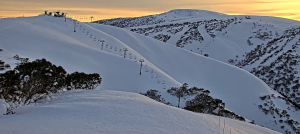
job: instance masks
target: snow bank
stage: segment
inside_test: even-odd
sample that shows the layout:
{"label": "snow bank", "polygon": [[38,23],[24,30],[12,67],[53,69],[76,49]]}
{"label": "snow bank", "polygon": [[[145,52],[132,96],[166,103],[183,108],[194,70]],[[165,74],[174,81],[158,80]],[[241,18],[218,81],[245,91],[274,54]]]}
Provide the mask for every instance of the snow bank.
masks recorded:
{"label": "snow bank", "polygon": [[0,99],[0,116],[5,115],[3,114],[7,114],[6,113],[7,108],[6,110],[6,104],[4,100],[2,99]]}
{"label": "snow bank", "polygon": [[[139,94],[124,92],[104,90],[79,90],[77,91],[69,91],[57,94],[51,102],[40,104],[37,106],[28,106],[19,108],[17,114],[0,119],[0,127],[1,133],[8,134],[63,134],[67,133],[78,134],[92,134],[96,133],[107,134],[130,134],[134,133],[139,134],[209,134],[218,134],[222,133],[224,119],[222,118],[222,125],[219,127],[219,118],[215,116],[194,113],[181,109],[164,105]],[[247,123],[228,119],[225,119],[225,133],[229,134],[231,128],[231,134],[276,134],[277,132],[261,127]]]}

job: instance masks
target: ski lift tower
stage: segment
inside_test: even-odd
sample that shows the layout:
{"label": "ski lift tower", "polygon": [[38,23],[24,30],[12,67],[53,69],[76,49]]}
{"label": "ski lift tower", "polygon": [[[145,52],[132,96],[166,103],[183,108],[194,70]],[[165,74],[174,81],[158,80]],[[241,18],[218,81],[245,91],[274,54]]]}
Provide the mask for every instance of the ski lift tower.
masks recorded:
{"label": "ski lift tower", "polygon": [[139,62],[141,62],[140,69],[140,76],[141,74],[142,64],[144,61],[144,59],[140,59]]}
{"label": "ski lift tower", "polygon": [[76,19],[73,19],[74,23],[74,32],[76,32]]}
{"label": "ski lift tower", "polygon": [[98,41],[101,42],[102,42],[101,50],[103,50],[103,43],[106,41],[102,40]]}
{"label": "ski lift tower", "polygon": [[123,48],[124,54],[124,58],[126,58],[126,51],[128,51],[128,49],[127,48]]}
{"label": "ski lift tower", "polygon": [[91,18],[91,23],[94,17],[93,16],[89,17]]}

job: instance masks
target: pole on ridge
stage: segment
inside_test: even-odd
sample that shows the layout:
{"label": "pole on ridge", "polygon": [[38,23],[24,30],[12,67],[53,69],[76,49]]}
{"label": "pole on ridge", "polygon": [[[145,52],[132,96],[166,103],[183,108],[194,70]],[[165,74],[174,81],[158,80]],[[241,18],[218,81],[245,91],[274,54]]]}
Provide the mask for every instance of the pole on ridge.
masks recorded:
{"label": "pole on ridge", "polygon": [[76,32],[76,20],[74,18],[74,32]]}

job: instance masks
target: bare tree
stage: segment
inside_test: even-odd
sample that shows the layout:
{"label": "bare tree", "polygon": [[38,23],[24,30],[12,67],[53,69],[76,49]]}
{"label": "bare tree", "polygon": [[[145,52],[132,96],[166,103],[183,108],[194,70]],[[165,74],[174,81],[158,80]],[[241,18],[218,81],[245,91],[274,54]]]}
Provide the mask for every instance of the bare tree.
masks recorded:
{"label": "bare tree", "polygon": [[178,108],[180,104],[180,99],[185,96],[188,95],[188,91],[187,90],[188,84],[186,83],[184,83],[181,87],[177,88],[178,87],[173,87],[170,89],[166,91],[172,95],[172,96],[176,96],[178,99]]}

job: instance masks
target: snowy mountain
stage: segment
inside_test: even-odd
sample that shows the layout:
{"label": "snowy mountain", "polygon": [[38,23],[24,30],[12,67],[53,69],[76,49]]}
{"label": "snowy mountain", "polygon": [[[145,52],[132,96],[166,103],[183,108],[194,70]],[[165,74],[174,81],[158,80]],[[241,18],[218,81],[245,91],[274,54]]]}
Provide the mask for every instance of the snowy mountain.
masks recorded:
{"label": "snowy mountain", "polygon": [[[288,104],[291,104],[296,110],[300,110],[300,82],[299,84],[300,75],[297,70],[299,69],[300,54],[298,46],[300,45],[300,21],[291,20],[273,17],[255,16],[247,16],[217,15],[217,13],[209,15],[195,16],[189,14],[190,11],[197,12],[197,10],[172,10],[172,11],[154,16],[158,18],[163,15],[167,16],[166,19],[161,18],[161,23],[157,24],[145,24],[140,22],[144,21],[147,16],[138,18],[133,22],[126,20],[103,20],[94,22],[124,28],[136,33],[151,37],[155,39],[187,50],[195,53],[213,58],[236,66],[244,69],[255,75],[266,83],[274,90],[283,95]],[[265,103],[264,106],[260,106],[264,112],[268,113],[275,108]],[[183,19],[176,20],[169,20],[175,16]],[[204,14],[208,14],[212,12],[206,11],[198,10]]]}
{"label": "snowy mountain", "polygon": [[[238,22],[236,18],[224,20],[220,20],[200,21],[192,23],[188,22],[156,26],[144,28],[132,28],[131,31],[149,36],[155,39],[181,47],[196,53],[214,58],[242,68],[254,74],[268,84],[272,88],[288,98],[300,108],[300,93],[299,89],[300,85],[298,82],[300,76],[297,70],[299,67],[299,51],[298,47],[300,44],[300,25],[283,30],[281,27],[275,27],[274,25],[261,22],[252,17],[253,19],[240,18]],[[278,70],[273,72],[269,72],[272,70]]]}
{"label": "snowy mountain", "polygon": [[170,22],[172,22],[184,20],[190,20],[194,18],[201,19],[209,19],[207,18],[213,19],[213,18],[225,16],[225,14],[223,14],[215,12],[202,10],[184,9],[176,9],[161,14],[145,16],[141,17],[123,18],[119,18],[103,20],[96,21],[93,23],[97,23],[102,24],[115,26],[123,28],[128,27],[134,27],[146,25],[152,25]]}
{"label": "snowy mountain", "polygon": [[[244,117],[249,120],[254,120],[256,124],[281,132],[288,130],[292,132],[292,127],[298,127],[299,123],[299,111],[295,111],[292,106],[287,105],[284,97],[271,89],[264,82],[245,70],[239,68],[186,50],[130,31],[126,29],[104,25],[76,22],[76,32],[74,32],[74,22],[69,19],[65,22],[64,18],[58,18],[46,16],[36,16],[38,17],[20,18],[0,19],[0,48],[4,50],[0,52],[2,60],[14,67],[14,62],[13,55],[17,54],[32,60],[45,58],[53,63],[64,67],[67,72],[74,72],[99,73],[103,79],[101,86],[102,89],[124,91],[138,93],[144,93],[148,90],[153,89],[160,91],[165,100],[175,105],[177,104],[177,98],[167,93],[167,89],[180,86],[184,83],[188,83],[190,87],[195,86],[209,90],[212,97],[223,100],[226,108]],[[266,113],[262,108],[266,108],[265,102],[269,107],[275,107],[279,109],[270,110],[270,113]],[[142,70],[142,75],[139,74],[140,64],[138,59],[144,59]],[[187,98],[181,103],[181,107],[185,106],[185,101],[193,98]],[[7,120],[13,120],[14,116],[10,117],[3,117]],[[124,48],[127,48],[127,53],[124,57]],[[266,96],[263,101],[260,97],[267,95],[271,97]],[[248,133],[255,133],[254,130]]]}
{"label": "snowy mountain", "polygon": [[116,91],[104,90],[84,91],[72,91],[56,94],[50,102],[39,103],[34,106],[21,107],[16,115],[4,117],[0,117],[0,133],[7,134],[62,134],[66,133],[79,134],[83,133],[88,134],[98,133],[115,134],[126,133],[130,134],[135,133],[139,134],[143,133],[160,134],[181,134],[185,133],[192,134],[219,134],[223,132],[224,127],[224,134],[241,134],[280,134],[269,129],[247,123],[234,120],[221,118],[221,123],[219,127],[219,118],[216,116],[195,113],[162,104],[141,95],[133,93]]}

